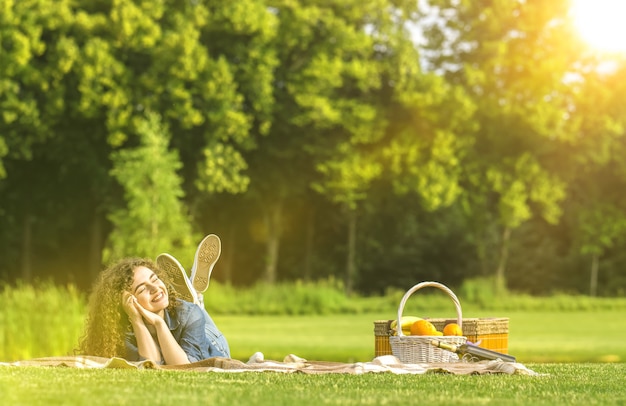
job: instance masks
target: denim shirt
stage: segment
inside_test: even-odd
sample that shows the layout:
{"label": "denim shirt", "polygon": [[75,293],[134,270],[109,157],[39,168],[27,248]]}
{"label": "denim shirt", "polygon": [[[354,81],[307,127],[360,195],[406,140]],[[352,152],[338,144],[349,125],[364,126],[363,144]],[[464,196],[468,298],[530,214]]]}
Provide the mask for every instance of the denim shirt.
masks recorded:
{"label": "denim shirt", "polygon": [[[166,309],[164,319],[176,341],[187,355],[190,362],[194,362],[213,357],[223,357],[230,358],[230,350],[225,337],[219,330],[206,310],[195,304],[180,300],[178,306],[172,310]],[[135,334],[131,331],[126,334],[125,342],[126,346],[126,358],[130,361],[140,361],[146,359],[139,356]]]}

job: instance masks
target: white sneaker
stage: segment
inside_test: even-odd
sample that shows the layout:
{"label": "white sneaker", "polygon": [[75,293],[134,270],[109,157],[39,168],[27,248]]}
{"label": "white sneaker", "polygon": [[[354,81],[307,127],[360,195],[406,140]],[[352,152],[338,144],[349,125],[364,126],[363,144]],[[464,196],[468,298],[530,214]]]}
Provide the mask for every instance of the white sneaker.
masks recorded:
{"label": "white sneaker", "polygon": [[174,288],[181,298],[182,299],[189,302],[198,304],[198,299],[191,283],[182,265],[172,256],[166,253],[162,253],[157,257],[156,262],[160,269],[164,271],[168,276]]}
{"label": "white sneaker", "polygon": [[264,358],[264,354],[261,352],[255,352],[249,359],[246,363],[249,365],[257,363],[261,363],[265,361]]}
{"label": "white sneaker", "polygon": [[218,260],[221,253],[221,240],[216,234],[210,234],[203,239],[198,246],[195,256],[190,278],[192,282],[193,287],[197,292],[201,293],[207,290],[212,270],[215,264]]}

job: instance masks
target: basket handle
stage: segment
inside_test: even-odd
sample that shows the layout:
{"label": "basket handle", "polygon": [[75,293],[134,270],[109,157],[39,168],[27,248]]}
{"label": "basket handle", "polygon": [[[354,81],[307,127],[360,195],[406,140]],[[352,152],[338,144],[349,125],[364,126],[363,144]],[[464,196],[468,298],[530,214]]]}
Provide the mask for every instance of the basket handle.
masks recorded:
{"label": "basket handle", "polygon": [[[457,297],[454,292],[444,285],[440,283],[436,282],[429,281],[427,282],[422,282],[414,286],[405,293],[402,299],[398,308],[397,319],[397,326],[401,326],[401,320],[405,304],[409,297],[416,291],[425,287],[434,287],[439,289],[443,291],[448,294],[453,301],[455,305],[457,314],[457,323],[461,329],[462,327],[462,311],[460,303]],[[404,336],[402,328],[397,328],[397,336]]]}

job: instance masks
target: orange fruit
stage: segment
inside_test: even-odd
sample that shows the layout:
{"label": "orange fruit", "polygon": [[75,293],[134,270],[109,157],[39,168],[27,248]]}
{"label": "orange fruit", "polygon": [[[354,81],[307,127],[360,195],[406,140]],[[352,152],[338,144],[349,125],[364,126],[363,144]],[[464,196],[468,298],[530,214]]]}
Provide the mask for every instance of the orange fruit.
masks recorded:
{"label": "orange fruit", "polygon": [[418,320],[411,325],[411,335],[422,335],[431,336],[436,335],[437,330],[434,325],[430,322],[426,320]]}
{"label": "orange fruit", "polygon": [[461,327],[458,324],[454,323],[450,323],[445,326],[443,330],[443,334],[446,336],[462,336],[463,334]]}

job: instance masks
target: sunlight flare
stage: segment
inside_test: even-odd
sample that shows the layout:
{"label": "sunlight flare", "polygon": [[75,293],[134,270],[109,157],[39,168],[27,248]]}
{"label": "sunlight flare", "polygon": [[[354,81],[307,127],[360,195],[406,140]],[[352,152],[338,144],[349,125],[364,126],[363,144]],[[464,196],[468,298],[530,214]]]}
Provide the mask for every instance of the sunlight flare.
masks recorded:
{"label": "sunlight flare", "polygon": [[626,1],[622,0],[572,0],[572,7],[571,11],[573,20],[583,40],[592,47],[600,51],[626,53],[626,24],[623,23],[626,18]]}

